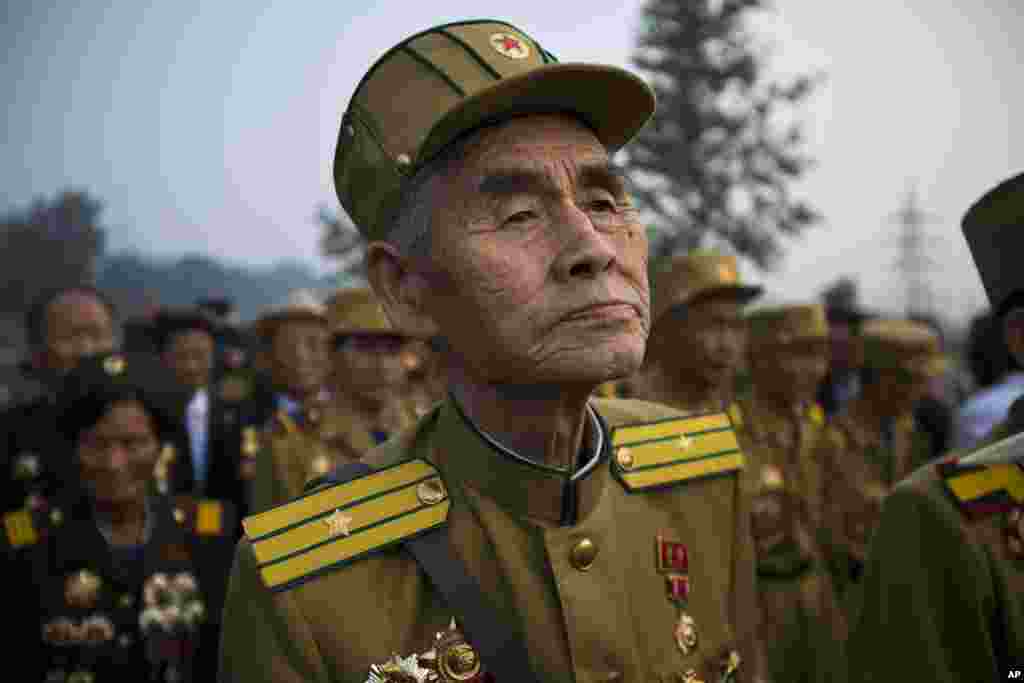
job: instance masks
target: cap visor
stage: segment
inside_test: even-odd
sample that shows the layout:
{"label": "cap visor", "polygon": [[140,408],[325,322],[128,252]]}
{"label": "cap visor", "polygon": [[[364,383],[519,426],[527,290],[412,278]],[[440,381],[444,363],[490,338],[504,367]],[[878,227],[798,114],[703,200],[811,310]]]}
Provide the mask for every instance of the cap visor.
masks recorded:
{"label": "cap visor", "polygon": [[685,302],[691,304],[709,299],[716,298],[727,298],[733,300],[737,300],[741,303],[748,303],[760,296],[763,292],[763,287],[756,285],[723,285],[711,287],[698,291]]}
{"label": "cap visor", "polygon": [[469,97],[435,124],[420,150],[419,163],[431,158],[447,145],[463,135],[480,127],[531,114],[573,113],[580,117],[611,152],[617,151],[633,138],[654,112],[655,100],[653,92],[638,76],[617,67],[587,64],[566,63],[546,65],[520,75],[503,79],[487,89]]}

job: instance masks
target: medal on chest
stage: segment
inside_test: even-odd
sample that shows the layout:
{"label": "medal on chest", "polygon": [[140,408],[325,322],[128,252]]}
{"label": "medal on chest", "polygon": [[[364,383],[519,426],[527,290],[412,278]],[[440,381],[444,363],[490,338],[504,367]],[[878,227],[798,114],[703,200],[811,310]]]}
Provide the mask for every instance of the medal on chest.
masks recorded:
{"label": "medal on chest", "polygon": [[684,544],[665,535],[658,534],[655,539],[656,565],[657,571],[664,576],[667,599],[677,607],[678,616],[674,629],[673,636],[678,649],[685,656],[692,654],[699,645],[699,637],[696,622],[688,611],[690,591],[689,562],[689,551]]}
{"label": "medal on chest", "polygon": [[436,633],[432,649],[424,653],[403,658],[396,654],[389,661],[371,666],[366,683],[494,683],[495,677],[484,670],[478,651],[466,640],[453,618],[447,630]]}

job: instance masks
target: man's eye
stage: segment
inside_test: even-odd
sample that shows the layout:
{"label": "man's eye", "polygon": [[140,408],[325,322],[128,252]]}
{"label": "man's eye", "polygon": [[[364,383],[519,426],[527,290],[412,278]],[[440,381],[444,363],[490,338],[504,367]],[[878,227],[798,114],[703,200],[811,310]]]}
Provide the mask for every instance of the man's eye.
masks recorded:
{"label": "man's eye", "polygon": [[520,211],[511,215],[506,219],[506,223],[519,224],[531,221],[536,218],[536,213],[533,211],[526,210],[528,211]]}
{"label": "man's eye", "polygon": [[590,206],[591,210],[603,212],[609,212],[617,210],[617,205],[613,200],[605,198],[597,199],[590,202]]}

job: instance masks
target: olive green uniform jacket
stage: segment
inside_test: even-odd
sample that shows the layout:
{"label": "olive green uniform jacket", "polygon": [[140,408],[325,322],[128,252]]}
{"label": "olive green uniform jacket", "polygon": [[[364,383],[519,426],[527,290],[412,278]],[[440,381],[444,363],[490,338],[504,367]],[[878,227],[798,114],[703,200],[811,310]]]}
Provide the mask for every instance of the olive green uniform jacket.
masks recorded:
{"label": "olive green uniform jacket", "polygon": [[384,429],[374,429],[367,418],[345,396],[336,396],[315,408],[308,408],[300,419],[291,419],[282,411],[277,412],[262,432],[261,447],[255,458],[255,472],[252,484],[251,511],[258,513],[291,500],[302,493],[307,481],[326,474],[340,465],[361,460],[365,455],[391,435],[409,427],[415,421],[412,404],[397,400],[385,410],[382,420]]}
{"label": "olive green uniform jacket", "polygon": [[766,661],[772,680],[782,682],[842,680],[846,665],[841,652],[846,636],[845,616],[836,601],[825,558],[818,544],[822,515],[822,488],[821,469],[814,446],[824,424],[824,416],[817,404],[800,414],[783,412],[773,405],[757,398],[756,392],[738,402],[738,409],[731,412],[740,420],[739,430],[749,473],[745,479],[752,502],[752,528],[757,558],[758,592],[763,624],[762,641],[771,645],[766,650]]}
{"label": "olive green uniform jacket", "polygon": [[883,499],[896,483],[927,462],[931,454],[926,435],[916,429],[912,416],[908,414],[895,418],[892,424],[891,439],[886,443],[877,424],[872,421],[864,397],[851,401],[846,410],[828,424],[818,442],[816,458],[822,467],[824,518],[822,545],[826,549],[835,587],[841,598],[848,620],[857,609],[860,577],[866,557],[871,535],[878,523]]}
{"label": "olive green uniform jacket", "polygon": [[[723,416],[698,422],[678,420],[675,410],[638,401],[592,400],[602,425],[588,429],[584,439],[601,454],[572,479],[491,445],[449,399],[425,416],[415,428],[379,448],[371,458],[382,470],[344,485],[314,491],[298,501],[246,520],[247,535],[239,545],[227,601],[220,670],[223,683],[365,682],[370,665],[422,652],[455,615],[389,528],[408,523],[402,535],[416,534],[431,524],[446,524],[452,555],[460,559],[502,620],[524,634],[531,667],[541,682],[755,680],[757,613],[752,546],[736,468],[743,464],[731,429],[706,430]],[[669,600],[667,576],[657,570],[657,536],[681,543],[690,589],[685,609]],[[377,482],[410,470],[440,475],[448,497],[443,504],[418,506],[415,478],[405,488]],[[324,528],[333,505],[320,505],[331,496],[354,497],[361,489],[359,504],[344,508],[350,527],[332,540]],[[685,655],[674,638],[683,611],[693,619],[699,643]],[[687,460],[688,446],[696,456],[731,439],[733,450]],[[723,678],[729,653],[741,655],[739,670]],[[609,425],[645,424],[609,434]],[[617,466],[633,457],[633,472]]]}
{"label": "olive green uniform jacket", "polygon": [[1015,436],[960,460],[953,458],[920,469],[895,488],[884,504],[881,521],[874,536],[863,581],[861,610],[858,621],[852,625],[849,647],[850,680],[873,682],[925,680],[937,683],[1009,680],[1010,669],[1024,667],[1024,545],[1020,493],[1024,479],[1024,436]]}

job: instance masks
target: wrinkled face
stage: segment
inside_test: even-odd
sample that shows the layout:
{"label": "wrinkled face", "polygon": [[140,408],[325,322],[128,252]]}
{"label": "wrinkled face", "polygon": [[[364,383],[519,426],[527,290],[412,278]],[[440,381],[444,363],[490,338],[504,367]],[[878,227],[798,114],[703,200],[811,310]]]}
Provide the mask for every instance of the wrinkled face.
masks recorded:
{"label": "wrinkled face", "polygon": [[691,304],[683,311],[669,311],[658,323],[661,340],[659,344],[663,362],[682,380],[693,381],[703,386],[721,388],[730,387],[743,363],[746,344],[746,324],[743,314],[743,304],[736,300],[725,298],[707,298]]}
{"label": "wrinkled face", "polygon": [[396,396],[406,382],[406,372],[401,363],[401,354],[404,348],[404,338],[398,335],[376,334],[351,334],[337,340],[332,358],[334,384],[340,392],[363,398],[382,400]]}
{"label": "wrinkled face", "polygon": [[482,131],[467,144],[467,155],[436,183],[432,257],[424,308],[476,380],[496,384],[593,384],[632,373],[642,360],[649,325],[646,236],[620,177],[612,170],[606,150],[590,131],[573,119],[560,116],[528,116]]}
{"label": "wrinkled face", "polygon": [[61,296],[51,303],[47,311],[45,327],[45,364],[47,368],[61,374],[67,373],[74,368],[82,357],[113,350],[115,343],[115,332],[110,312],[104,304],[89,293],[71,292]]}
{"label": "wrinkled face", "polygon": [[330,370],[329,351],[329,337],[326,324],[310,320],[286,320],[278,324],[272,341],[270,353],[270,370],[275,386],[297,399],[302,399],[315,395],[324,386]]}
{"label": "wrinkled face", "polygon": [[97,423],[79,434],[77,445],[77,456],[83,484],[97,503],[111,505],[138,500],[145,496],[147,484],[153,474],[159,450],[159,443],[156,430],[144,406],[137,400],[114,402]]}
{"label": "wrinkled face", "polygon": [[197,329],[177,333],[171,338],[163,354],[164,363],[173,371],[177,379],[182,385],[194,389],[204,387],[209,383],[214,363],[214,341],[211,335],[205,331]]}
{"label": "wrinkled face", "polygon": [[752,349],[750,355],[750,362],[754,375],[754,381],[760,392],[776,396],[784,402],[794,404],[806,404],[814,401],[818,387],[825,375],[828,367],[828,343],[823,340],[793,343],[762,350]]}

